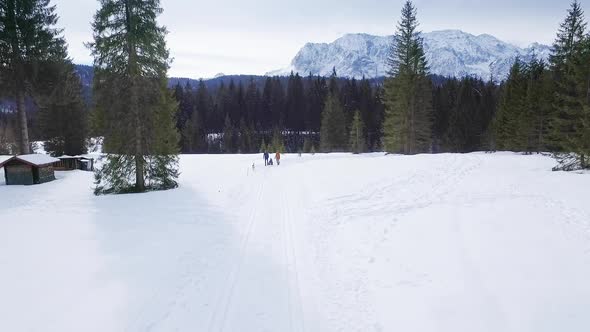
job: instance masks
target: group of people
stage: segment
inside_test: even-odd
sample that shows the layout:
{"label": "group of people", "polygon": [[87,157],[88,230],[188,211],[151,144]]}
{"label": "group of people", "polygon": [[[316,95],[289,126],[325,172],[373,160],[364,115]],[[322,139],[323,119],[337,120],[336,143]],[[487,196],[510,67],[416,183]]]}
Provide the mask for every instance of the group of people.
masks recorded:
{"label": "group of people", "polygon": [[[273,159],[271,158],[270,157],[269,153],[265,151],[263,155],[265,166],[273,165]],[[278,165],[280,165],[280,159],[281,157],[280,152],[277,151],[275,154],[275,158],[277,166]]]}

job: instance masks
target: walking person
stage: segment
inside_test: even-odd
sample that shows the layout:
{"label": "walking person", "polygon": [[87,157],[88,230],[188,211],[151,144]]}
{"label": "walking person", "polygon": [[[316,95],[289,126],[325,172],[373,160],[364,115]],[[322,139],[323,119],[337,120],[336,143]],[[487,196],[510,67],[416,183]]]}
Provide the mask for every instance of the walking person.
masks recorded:
{"label": "walking person", "polygon": [[269,154],[266,150],[263,155],[265,166],[269,165],[268,164],[269,158]]}
{"label": "walking person", "polygon": [[275,155],[275,159],[276,159],[277,166],[280,165],[280,159],[281,157],[280,152],[277,151]]}

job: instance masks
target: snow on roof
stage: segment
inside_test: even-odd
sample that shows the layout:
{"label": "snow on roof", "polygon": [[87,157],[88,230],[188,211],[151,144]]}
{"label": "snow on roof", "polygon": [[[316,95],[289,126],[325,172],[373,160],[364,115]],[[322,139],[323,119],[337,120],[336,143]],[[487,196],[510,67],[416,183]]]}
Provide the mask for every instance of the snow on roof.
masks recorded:
{"label": "snow on roof", "polygon": [[50,164],[61,161],[59,159],[51,157],[51,156],[43,154],[29,154],[25,155],[21,155],[14,157],[17,159],[36,166],[41,166]]}
{"label": "snow on roof", "polygon": [[0,164],[7,160],[12,158],[14,156],[8,155],[1,155],[0,158]]}

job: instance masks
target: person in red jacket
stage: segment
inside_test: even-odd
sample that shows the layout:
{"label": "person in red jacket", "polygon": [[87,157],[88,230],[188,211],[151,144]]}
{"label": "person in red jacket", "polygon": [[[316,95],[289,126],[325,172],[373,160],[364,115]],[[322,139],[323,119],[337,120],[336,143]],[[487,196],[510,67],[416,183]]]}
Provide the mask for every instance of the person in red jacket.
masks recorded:
{"label": "person in red jacket", "polygon": [[280,152],[277,151],[275,155],[276,163],[277,161],[277,166],[280,165],[280,161],[281,155],[280,157]]}

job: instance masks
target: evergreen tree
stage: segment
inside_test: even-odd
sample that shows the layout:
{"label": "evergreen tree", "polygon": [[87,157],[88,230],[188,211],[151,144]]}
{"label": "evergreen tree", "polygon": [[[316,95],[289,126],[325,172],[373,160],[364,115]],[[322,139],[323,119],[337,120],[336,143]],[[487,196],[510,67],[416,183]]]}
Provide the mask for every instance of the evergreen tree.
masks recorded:
{"label": "evergreen tree", "polygon": [[322,152],[330,152],[343,151],[347,150],[347,141],[345,123],[345,116],[338,97],[331,93],[329,93],[326,100],[324,110],[322,114],[322,118],[320,134],[320,148]]}
{"label": "evergreen tree", "polygon": [[554,101],[555,113],[551,121],[552,140],[560,150],[555,156],[559,163],[558,169],[568,170],[588,167],[587,158],[590,154],[590,115],[589,94],[590,88],[589,84],[590,68],[590,42],[586,32],[586,24],[580,4],[577,0],[573,2],[566,18],[560,27],[550,58],[551,67],[554,74],[555,90],[555,97]]}
{"label": "evergreen tree", "polygon": [[366,151],[366,146],[364,134],[364,125],[360,115],[360,111],[356,111],[351,125],[350,136],[350,148],[353,153],[357,154],[362,153]]}
{"label": "evergreen tree", "polygon": [[312,140],[308,137],[305,137],[303,147],[303,152],[306,153],[310,153],[312,148],[313,144]]}
{"label": "evergreen tree", "polygon": [[235,152],[235,142],[234,131],[231,119],[230,118],[229,114],[227,114],[226,117],[225,121],[225,125],[223,133],[223,152],[226,153],[231,153]]}
{"label": "evergreen tree", "polygon": [[343,95],[341,99],[345,116],[346,129],[350,130],[355,113],[359,110],[359,91],[356,79],[352,78],[353,79],[347,79],[344,83],[341,94]]}
{"label": "evergreen tree", "polygon": [[260,105],[261,111],[260,109],[261,117],[261,122],[260,126],[262,131],[265,132],[269,131],[272,127],[272,121],[273,95],[272,90],[273,92],[273,80],[271,77],[267,77],[265,81],[262,93]]}
{"label": "evergreen tree", "polygon": [[380,129],[378,125],[377,111],[375,106],[377,102],[373,93],[373,89],[370,82],[363,77],[359,84],[358,101],[358,108],[360,112],[361,120],[365,126],[365,140],[368,147],[372,148],[380,135]]}
{"label": "evergreen tree", "polygon": [[69,155],[75,156],[86,153],[86,132],[87,126],[86,107],[82,94],[82,87],[79,76],[75,72],[73,64],[58,62],[44,68],[50,67],[57,72],[49,74],[45,69],[46,76],[51,78],[50,82],[44,82],[46,91],[37,97],[39,108],[39,122],[45,150],[54,156]]}
{"label": "evergreen tree", "polygon": [[241,153],[248,153],[252,152],[252,134],[249,127],[247,126],[245,121],[243,117],[240,121],[239,132],[239,138],[238,136],[239,141],[238,146],[240,154]]}
{"label": "evergreen tree", "polygon": [[262,139],[262,142],[260,147],[259,152],[260,153],[268,152],[268,147],[264,139]]}
{"label": "evergreen tree", "polygon": [[268,152],[276,152],[283,153],[286,151],[284,143],[283,136],[278,128],[273,129],[273,135],[270,149],[272,150]]}
{"label": "evergreen tree", "polygon": [[323,111],[328,90],[327,84],[325,78],[319,76],[315,77],[310,75],[308,78],[308,90],[306,94],[307,98],[307,103],[306,128],[308,131],[316,133],[320,131],[321,115]]}
{"label": "evergreen tree", "polygon": [[201,126],[205,132],[207,128],[214,130],[216,121],[213,111],[213,101],[208,89],[204,81],[200,79],[197,87],[195,100],[196,106],[196,111],[199,115],[199,119],[202,124]]}
{"label": "evergreen tree", "polygon": [[99,9],[95,15],[93,24],[94,40],[89,46],[94,57],[94,93],[96,108],[104,134],[104,147],[108,154],[102,168],[96,171],[96,194],[168,189],[177,187],[178,167],[178,135],[174,121],[178,106],[167,88],[167,72],[169,65],[169,55],[165,41],[166,29],[158,25],[156,20],[161,11],[159,0],[101,0]]}
{"label": "evergreen tree", "polygon": [[523,128],[528,125],[526,122],[527,114],[525,114],[526,104],[527,78],[528,74],[523,63],[517,58],[512,66],[510,70],[509,76],[503,87],[501,99],[494,125],[496,142],[496,148],[501,150],[520,151],[525,151],[526,139],[528,129]]}
{"label": "evergreen tree", "polygon": [[452,78],[435,89],[433,103],[434,112],[433,123],[433,148],[434,152],[447,152],[452,151],[449,141],[450,135],[449,127],[450,127],[451,116],[456,108],[458,89],[460,83],[456,78]]}
{"label": "evergreen tree", "polygon": [[544,61],[538,59],[535,56],[528,65],[527,93],[526,101],[525,122],[527,147],[526,148],[527,152],[541,152],[546,150],[550,143],[547,136],[549,125],[549,120],[552,116],[553,92],[552,79]]}
{"label": "evergreen tree", "polygon": [[65,42],[61,36],[61,30],[55,28],[58,19],[55,6],[50,5],[50,0],[2,0],[0,4],[0,76],[2,80],[14,94],[18,116],[19,132],[18,139],[19,153],[26,154],[31,152],[30,146],[27,113],[25,109],[25,98],[33,93],[30,89],[36,79],[36,70],[42,63],[50,61],[63,61],[66,57]]}
{"label": "evergreen tree", "polygon": [[17,147],[15,143],[16,141],[16,119],[13,114],[8,113],[0,112],[0,154],[7,155],[11,155],[16,153]]}
{"label": "evergreen tree", "polygon": [[385,96],[386,116],[384,126],[384,149],[389,152],[400,152],[406,154],[412,154],[429,151],[431,143],[431,130],[432,102],[431,83],[427,76],[428,70],[423,48],[422,38],[417,30],[418,24],[416,17],[417,11],[411,1],[407,1],[402,10],[402,14],[388,60],[390,68],[389,77],[385,83]]}
{"label": "evergreen tree", "polygon": [[206,134],[203,128],[201,117],[199,112],[194,112],[191,118],[187,120],[181,134],[183,139],[183,145],[185,153],[200,153],[207,152],[207,147]]}
{"label": "evergreen tree", "polygon": [[286,104],[287,109],[286,118],[286,128],[299,132],[305,130],[305,100],[303,82],[299,74],[291,74],[288,81],[287,89]]}
{"label": "evergreen tree", "polygon": [[260,94],[256,85],[255,80],[251,79],[246,91],[244,103],[245,103],[245,113],[244,118],[247,123],[253,123],[260,118],[259,110],[261,101],[260,100]]}

